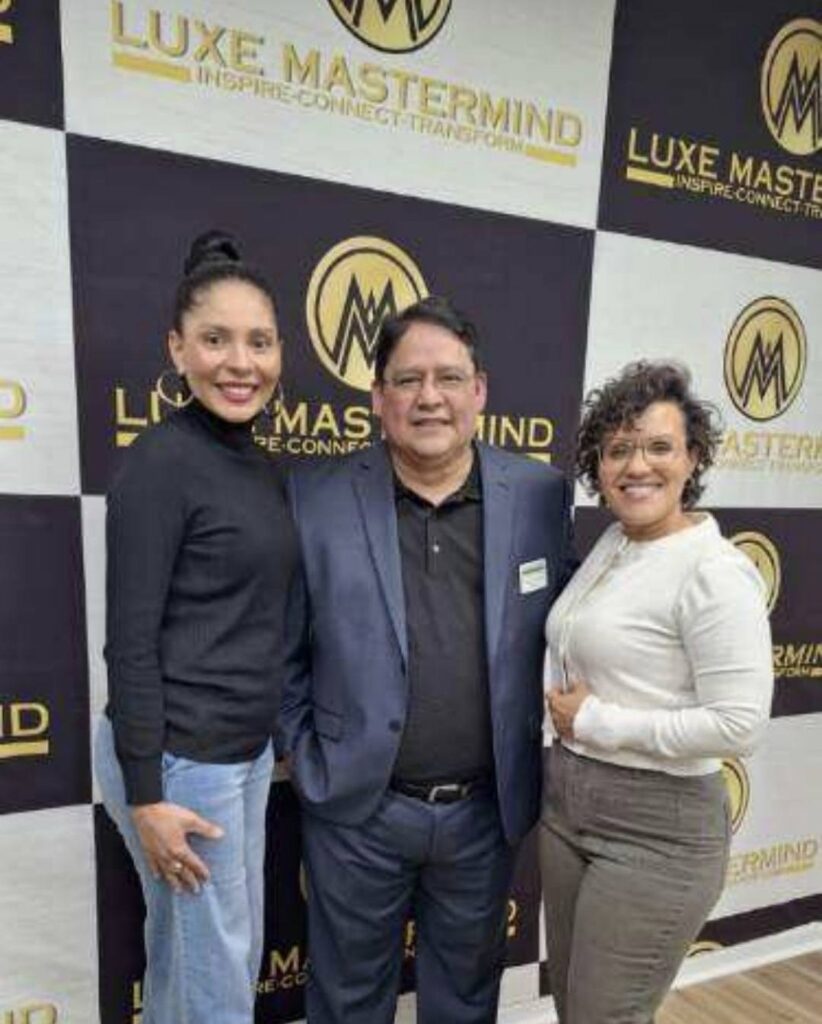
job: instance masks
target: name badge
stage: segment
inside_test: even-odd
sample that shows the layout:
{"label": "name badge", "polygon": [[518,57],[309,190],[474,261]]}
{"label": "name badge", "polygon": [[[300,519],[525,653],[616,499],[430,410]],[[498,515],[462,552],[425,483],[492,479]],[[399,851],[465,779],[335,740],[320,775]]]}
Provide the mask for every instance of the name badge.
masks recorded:
{"label": "name badge", "polygon": [[548,576],[546,558],[541,558],[532,561],[521,563],[519,567],[519,589],[521,594],[528,594],[546,588],[548,584]]}

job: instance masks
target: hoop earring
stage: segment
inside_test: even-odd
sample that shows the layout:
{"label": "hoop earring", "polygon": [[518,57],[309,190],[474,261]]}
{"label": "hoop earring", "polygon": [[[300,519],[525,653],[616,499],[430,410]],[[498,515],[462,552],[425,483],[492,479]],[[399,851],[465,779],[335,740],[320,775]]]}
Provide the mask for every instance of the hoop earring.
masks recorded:
{"label": "hoop earring", "polygon": [[[155,389],[162,402],[171,407],[178,409],[184,408],[191,403],[194,397],[186,381],[185,376],[172,369],[166,369],[160,374],[155,384]],[[178,397],[176,400],[169,397],[165,390],[164,379],[170,374],[175,375],[179,381],[177,393]]]}
{"label": "hoop earring", "polygon": [[285,402],[285,394],[281,378],[280,379],[271,397],[262,409],[262,411],[269,420],[274,420],[277,405],[284,406]]}

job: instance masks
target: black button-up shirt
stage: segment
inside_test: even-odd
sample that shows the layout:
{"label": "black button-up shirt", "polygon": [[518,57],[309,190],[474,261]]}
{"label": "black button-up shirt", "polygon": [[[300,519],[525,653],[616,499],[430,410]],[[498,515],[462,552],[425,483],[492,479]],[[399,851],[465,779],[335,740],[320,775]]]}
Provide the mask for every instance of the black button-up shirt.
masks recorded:
{"label": "black button-up shirt", "polygon": [[426,783],[461,781],[492,773],[493,760],[486,649],[485,645],[482,492],[478,459],[475,455],[471,472],[461,487],[436,507],[394,478],[408,638],[409,708],[393,776],[404,781]]}

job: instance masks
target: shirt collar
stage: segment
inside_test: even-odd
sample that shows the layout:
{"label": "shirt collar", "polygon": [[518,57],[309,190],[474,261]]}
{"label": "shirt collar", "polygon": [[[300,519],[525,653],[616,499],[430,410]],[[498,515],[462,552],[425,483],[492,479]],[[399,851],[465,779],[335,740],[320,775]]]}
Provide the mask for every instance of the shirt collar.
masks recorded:
{"label": "shirt collar", "polygon": [[[447,505],[471,502],[482,503],[482,495],[480,462],[475,445],[472,445],[472,463],[468,475],[459,487],[451,494],[446,497],[439,507]],[[430,502],[403,483],[394,470],[393,472],[395,500],[397,504],[402,500],[411,500],[419,504],[430,506]]]}

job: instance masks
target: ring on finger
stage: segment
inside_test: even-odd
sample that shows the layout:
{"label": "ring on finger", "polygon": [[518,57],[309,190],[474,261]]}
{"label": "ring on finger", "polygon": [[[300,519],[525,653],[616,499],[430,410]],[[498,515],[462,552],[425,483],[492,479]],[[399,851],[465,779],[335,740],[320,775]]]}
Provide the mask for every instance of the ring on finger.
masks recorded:
{"label": "ring on finger", "polygon": [[173,861],[170,867],[171,872],[176,875],[182,872],[183,868],[182,862],[178,861]]}

